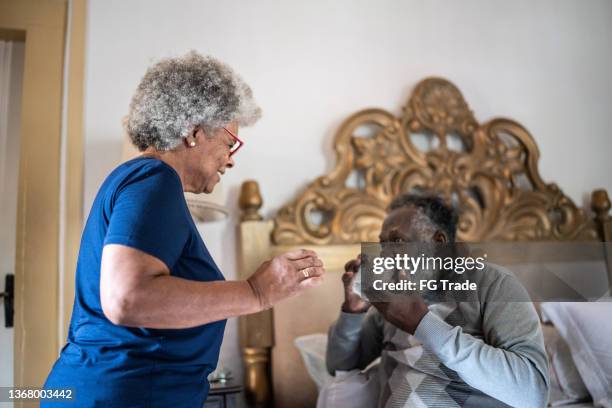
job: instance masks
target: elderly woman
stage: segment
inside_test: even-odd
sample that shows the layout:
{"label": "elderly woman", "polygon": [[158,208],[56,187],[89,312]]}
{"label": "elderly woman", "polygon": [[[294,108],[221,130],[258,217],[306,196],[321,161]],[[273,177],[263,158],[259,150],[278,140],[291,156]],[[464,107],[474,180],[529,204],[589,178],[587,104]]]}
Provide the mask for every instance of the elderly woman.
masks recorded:
{"label": "elderly woman", "polygon": [[210,193],[226,170],[233,167],[235,155],[241,145],[237,135],[240,127],[256,122],[260,114],[249,87],[229,67],[214,59],[192,52],[183,57],[164,60],[151,67],[140,83],[131,103],[127,126],[129,136],[142,155],[117,167],[103,183],[94,202],[83,233],[76,275],[76,297],[67,341],[45,384],[46,389],[72,388],[76,407],[202,407],[208,392],[207,376],[216,367],[226,318],[258,312],[319,283],[324,269],[315,252],[305,250],[290,252],[263,263],[246,281],[226,281],[206,248],[189,213],[183,192]]}

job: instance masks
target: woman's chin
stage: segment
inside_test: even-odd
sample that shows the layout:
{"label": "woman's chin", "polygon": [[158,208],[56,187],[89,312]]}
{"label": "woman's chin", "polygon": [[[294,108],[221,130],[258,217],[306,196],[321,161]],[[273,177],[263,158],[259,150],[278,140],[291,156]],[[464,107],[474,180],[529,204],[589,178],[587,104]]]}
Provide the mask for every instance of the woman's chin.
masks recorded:
{"label": "woman's chin", "polygon": [[203,191],[201,192],[207,194],[211,194],[216,186],[220,180],[218,178],[218,180],[210,185],[206,185]]}

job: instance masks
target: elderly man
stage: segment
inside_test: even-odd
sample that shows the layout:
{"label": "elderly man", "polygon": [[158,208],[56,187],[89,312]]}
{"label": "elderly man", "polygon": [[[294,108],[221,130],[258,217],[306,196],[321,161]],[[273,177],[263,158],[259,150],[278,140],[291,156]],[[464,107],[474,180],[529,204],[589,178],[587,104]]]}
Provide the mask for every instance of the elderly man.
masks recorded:
{"label": "elderly man", "polygon": [[[495,302],[496,299],[529,299],[524,289],[509,272],[489,264],[475,277],[483,287],[477,301],[467,302],[448,301],[430,304],[419,295],[396,296],[389,302],[371,304],[352,291],[352,285],[361,262],[359,258],[347,263],[343,277],[345,297],[339,319],[330,329],[327,357],[328,371],[362,369],[381,356],[378,369],[381,385],[378,407],[542,407],[546,405],[548,387],[547,362],[539,319],[531,302]],[[380,235],[380,242],[447,244],[455,241],[457,216],[453,210],[437,197],[404,195],[395,199],[391,204]]]}

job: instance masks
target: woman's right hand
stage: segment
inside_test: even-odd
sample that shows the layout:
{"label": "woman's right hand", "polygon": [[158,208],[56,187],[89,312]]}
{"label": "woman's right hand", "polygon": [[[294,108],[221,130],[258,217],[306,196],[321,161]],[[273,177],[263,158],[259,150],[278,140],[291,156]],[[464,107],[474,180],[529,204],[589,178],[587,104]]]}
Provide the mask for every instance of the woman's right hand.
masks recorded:
{"label": "woman's right hand", "polygon": [[352,289],[356,274],[359,270],[361,263],[361,255],[354,259],[349,261],[345,265],[345,272],[342,276],[342,281],[344,286],[345,300],[342,306],[342,311],[346,313],[363,313],[367,311],[371,305],[370,303],[364,300],[357,294]]}
{"label": "woman's right hand", "polygon": [[255,294],[258,298],[262,309],[268,309],[280,301],[295,295],[307,288],[317,286],[321,283],[325,270],[322,262],[314,251],[302,249],[277,256],[263,263],[247,280]]}

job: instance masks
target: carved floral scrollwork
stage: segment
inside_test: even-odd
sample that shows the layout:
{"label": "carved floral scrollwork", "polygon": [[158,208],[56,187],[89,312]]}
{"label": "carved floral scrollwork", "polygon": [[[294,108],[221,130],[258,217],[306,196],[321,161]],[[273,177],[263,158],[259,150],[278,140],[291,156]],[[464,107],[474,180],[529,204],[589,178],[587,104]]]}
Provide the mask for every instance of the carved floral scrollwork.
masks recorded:
{"label": "carved floral scrollwork", "polygon": [[[520,124],[508,119],[495,119],[482,125],[477,122],[460,92],[452,83],[440,78],[428,78],[418,84],[399,118],[384,110],[372,109],[359,112],[347,119],[339,129],[335,141],[337,165],[329,174],[318,178],[292,202],[277,213],[272,237],[275,244],[345,244],[376,240],[388,203],[398,194],[411,191],[436,193],[455,205],[459,212],[458,239],[465,241],[598,239],[597,227],[556,185],[543,183],[538,171],[539,152],[533,138]],[[412,140],[419,134],[437,143],[425,149]],[[451,149],[449,139],[451,135],[460,139],[463,148],[459,151]],[[357,130],[365,126],[375,130],[370,137],[359,136]],[[357,173],[360,183],[351,186],[348,177]]]}

